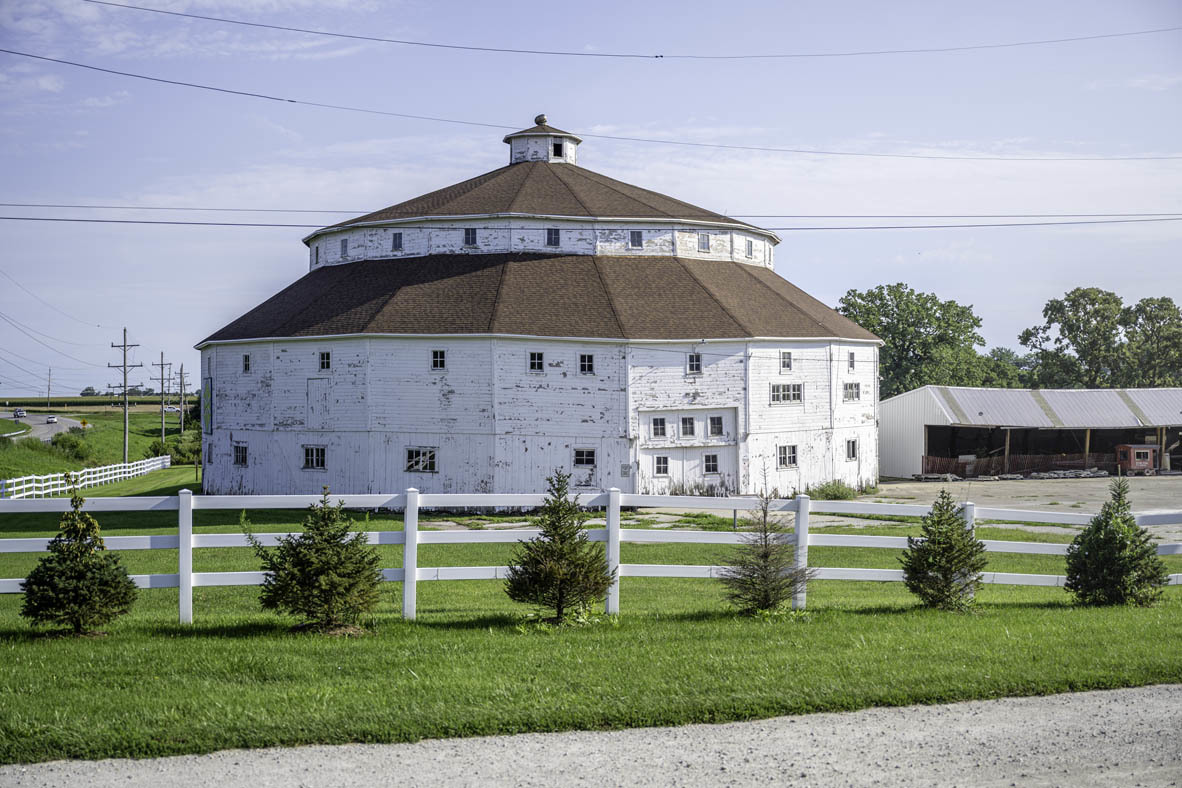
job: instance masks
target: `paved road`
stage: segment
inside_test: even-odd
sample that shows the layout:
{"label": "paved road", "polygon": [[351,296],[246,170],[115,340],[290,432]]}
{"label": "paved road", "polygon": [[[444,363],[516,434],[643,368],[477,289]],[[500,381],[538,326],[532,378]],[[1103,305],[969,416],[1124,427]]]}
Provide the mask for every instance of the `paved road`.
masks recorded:
{"label": "paved road", "polygon": [[[35,437],[43,441],[49,441],[54,434],[66,431],[72,427],[81,427],[80,422],[60,415],[56,424],[46,424],[46,414],[40,413],[35,413],[16,421],[30,426],[30,431],[16,437],[20,438]],[[13,419],[12,410],[0,412],[0,418]]]}
{"label": "paved road", "polygon": [[152,786],[215,785],[219,788],[287,786],[472,785],[635,785],[646,786],[789,785],[828,786],[1104,786],[1182,786],[1182,684],[1135,689],[791,717],[731,724],[424,741],[414,744],[325,746],[224,751],[207,755],[133,761],[69,762],[0,767],[0,786]]}

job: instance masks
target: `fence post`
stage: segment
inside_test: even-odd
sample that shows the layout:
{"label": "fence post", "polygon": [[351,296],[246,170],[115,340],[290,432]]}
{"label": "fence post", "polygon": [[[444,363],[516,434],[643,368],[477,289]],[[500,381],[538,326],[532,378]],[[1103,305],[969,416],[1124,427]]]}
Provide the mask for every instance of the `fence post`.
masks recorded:
{"label": "fence post", "polygon": [[620,582],[619,578],[620,552],[621,491],[614,487],[608,490],[609,500],[606,515],[606,556],[609,573],[612,577],[612,582],[607,591],[605,602],[605,613],[609,615],[619,615],[619,602]]}
{"label": "fence post", "polygon": [[967,529],[970,533],[975,535],[975,504],[971,502],[966,502],[963,506],[963,515],[966,523]]}
{"label": "fence post", "polygon": [[413,487],[406,490],[406,502],[404,512],[404,540],[403,570],[404,574],[402,610],[403,619],[414,620],[416,616],[418,515],[419,505],[419,491]]}
{"label": "fence post", "polygon": [[193,624],[193,602],[192,598],[193,580],[192,560],[193,538],[193,510],[192,491],[183,488],[178,494],[178,534],[179,620],[181,624]]}
{"label": "fence post", "polygon": [[[796,499],[797,507],[794,526],[796,543],[795,548],[795,569],[799,570],[808,568],[808,550],[810,499],[807,494],[799,494]],[[800,586],[793,596],[792,605],[792,610],[804,610],[806,606],[807,583]]]}

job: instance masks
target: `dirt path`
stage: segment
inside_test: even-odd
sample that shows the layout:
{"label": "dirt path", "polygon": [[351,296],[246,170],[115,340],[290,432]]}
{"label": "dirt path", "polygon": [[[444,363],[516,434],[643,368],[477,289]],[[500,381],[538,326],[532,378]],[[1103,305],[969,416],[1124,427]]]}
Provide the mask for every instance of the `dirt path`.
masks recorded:
{"label": "dirt path", "polygon": [[289,786],[466,785],[630,785],[653,786],[777,785],[842,786],[1182,786],[1182,684],[1134,689],[810,715],[731,724],[424,741],[415,744],[326,746],[225,751],[206,755],[132,761],[66,762],[0,767],[0,786],[153,786],[215,785],[219,788]]}

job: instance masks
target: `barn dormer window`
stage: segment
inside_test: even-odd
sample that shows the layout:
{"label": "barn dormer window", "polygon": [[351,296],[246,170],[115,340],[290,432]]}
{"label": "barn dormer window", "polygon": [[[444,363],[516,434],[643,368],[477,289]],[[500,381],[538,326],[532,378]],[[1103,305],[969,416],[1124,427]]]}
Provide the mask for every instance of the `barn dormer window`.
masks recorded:
{"label": "barn dormer window", "polygon": [[394,232],[392,234],[391,251],[397,252],[403,250],[403,232]]}
{"label": "barn dormer window", "polygon": [[698,251],[703,252],[710,252],[710,237],[708,233],[698,233]]}
{"label": "barn dormer window", "polygon": [[630,248],[642,248],[643,244],[643,236],[642,231],[636,230],[630,231],[629,244]]}
{"label": "barn dormer window", "polygon": [[466,228],[464,231],[464,246],[477,246],[477,232],[475,228]]}
{"label": "barn dormer window", "polygon": [[555,140],[552,145],[553,155],[554,158],[562,158],[564,154],[564,148],[562,140]]}
{"label": "barn dormer window", "polygon": [[556,247],[560,245],[560,229],[556,228],[548,228],[546,232],[546,246]]}

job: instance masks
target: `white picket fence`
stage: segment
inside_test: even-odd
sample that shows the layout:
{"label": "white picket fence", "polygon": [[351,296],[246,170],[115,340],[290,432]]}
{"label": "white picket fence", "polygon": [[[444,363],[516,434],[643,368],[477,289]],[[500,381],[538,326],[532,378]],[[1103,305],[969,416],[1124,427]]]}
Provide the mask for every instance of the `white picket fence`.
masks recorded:
{"label": "white picket fence", "polygon": [[94,487],[144,475],[150,472],[170,467],[171,457],[167,455],[124,464],[122,463],[48,475],[33,475],[0,481],[0,499],[38,498],[65,495],[69,490],[71,476],[78,488]]}
{"label": "white picket fence", "polygon": [[[248,547],[242,534],[194,534],[193,510],[303,509],[320,500],[319,496],[200,496],[183,489],[176,497],[90,498],[84,506],[90,512],[178,511],[178,534],[105,537],[107,548],[119,550],[163,549],[178,550],[178,573],[132,576],[140,588],[179,588],[179,619],[187,625],[193,622],[193,587],[198,586],[253,586],[263,584],[263,571],[193,572],[193,549]],[[420,544],[514,543],[538,536],[537,529],[462,531],[419,531],[419,511],[426,508],[512,507],[530,508],[542,505],[543,494],[423,494],[411,488],[401,495],[345,495],[333,498],[351,509],[387,509],[404,511],[404,531],[367,532],[369,545],[403,545],[403,568],[382,569],[383,580],[403,583],[402,617],[416,618],[417,581],[504,579],[507,566],[419,567],[417,549]],[[580,506],[605,509],[605,527],[587,530],[591,541],[605,542],[608,565],[617,578],[607,593],[605,612],[620,613],[619,577],[715,578],[724,567],[711,565],[620,564],[620,542],[657,543],[739,544],[742,533],[680,530],[622,529],[621,507],[656,507],[705,510],[750,510],[759,506],[756,498],[714,498],[623,494],[614,488],[606,492],[579,498]],[[797,566],[807,567],[809,546],[901,549],[907,547],[907,537],[809,534],[810,513],[924,516],[931,510],[927,506],[834,501],[813,501],[806,495],[775,502],[775,511],[795,514],[795,554]],[[981,519],[1084,525],[1092,515],[988,508],[965,503],[965,516],[970,526]],[[814,579],[901,582],[903,570],[815,567]],[[1067,544],[984,540],[987,552],[1066,555]],[[1063,586],[1064,576],[985,572],[983,582],[1008,585]],[[0,514],[67,511],[68,499],[0,501]],[[0,554],[45,551],[48,538],[0,538]],[[1140,525],[1182,524],[1182,511],[1136,515]],[[22,578],[0,579],[0,593],[21,593]],[[1182,543],[1158,544],[1158,555],[1182,555]],[[286,533],[256,534],[262,545],[274,546]],[[793,609],[804,609],[807,594],[802,590],[793,600]],[[1182,585],[1182,573],[1169,578],[1170,585]]]}

